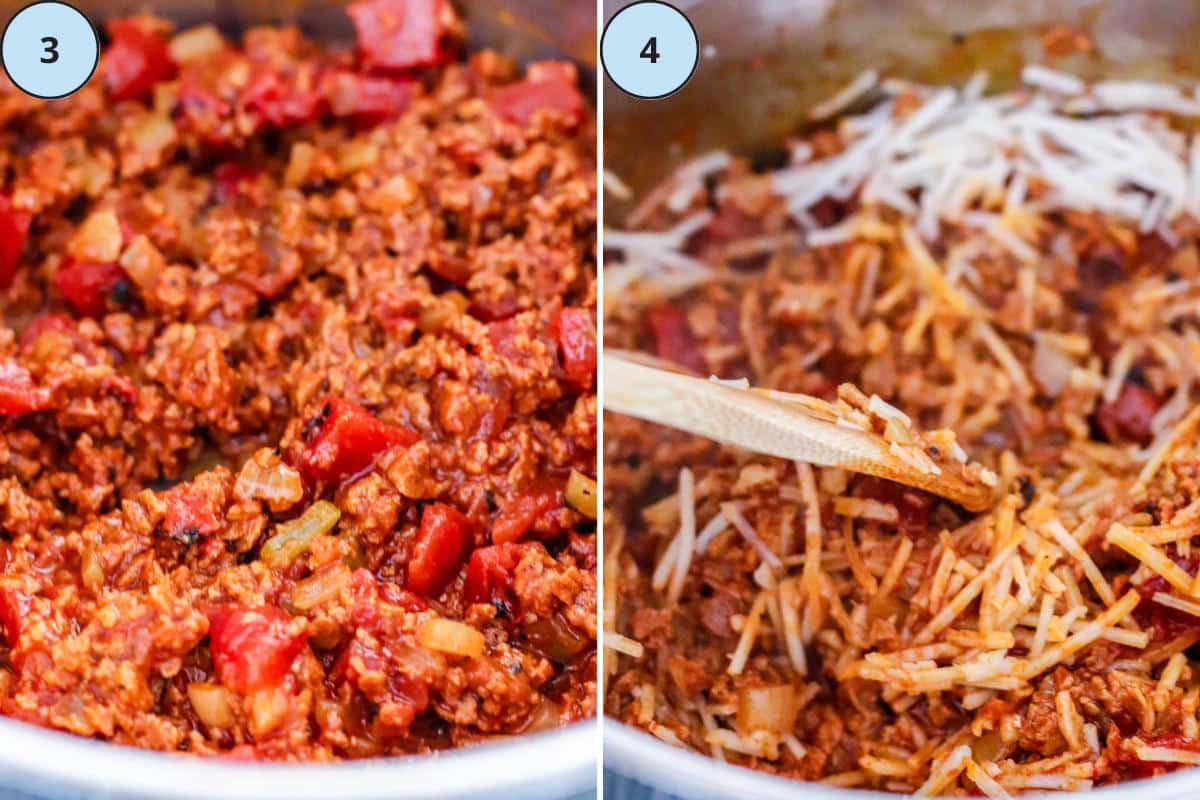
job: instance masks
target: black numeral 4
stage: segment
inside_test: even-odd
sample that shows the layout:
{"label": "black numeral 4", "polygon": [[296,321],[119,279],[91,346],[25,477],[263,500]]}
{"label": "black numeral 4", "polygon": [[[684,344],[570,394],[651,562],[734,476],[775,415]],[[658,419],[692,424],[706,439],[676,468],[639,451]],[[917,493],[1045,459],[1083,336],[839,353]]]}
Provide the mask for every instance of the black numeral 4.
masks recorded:
{"label": "black numeral 4", "polygon": [[661,56],[657,49],[657,37],[652,36],[647,41],[640,53],[640,57],[644,59],[648,59],[652,64],[657,62]]}

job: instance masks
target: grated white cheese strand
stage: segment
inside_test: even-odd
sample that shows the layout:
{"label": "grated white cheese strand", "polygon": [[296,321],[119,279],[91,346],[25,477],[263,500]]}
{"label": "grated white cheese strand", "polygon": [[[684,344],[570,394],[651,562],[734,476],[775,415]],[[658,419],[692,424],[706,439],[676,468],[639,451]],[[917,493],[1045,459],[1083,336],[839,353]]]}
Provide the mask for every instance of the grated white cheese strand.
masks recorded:
{"label": "grated white cheese strand", "polygon": [[763,560],[771,566],[777,572],[783,572],[783,563],[775,553],[770,550],[741,512],[739,504],[732,502],[721,503],[720,508],[725,518],[731,522],[738,531],[755,549]]}
{"label": "grated white cheese strand", "polygon": [[702,528],[695,541],[695,550],[696,554],[702,554],[706,552],[709,545],[715,538],[728,529],[730,523],[723,512],[720,511]]}
{"label": "grated white cheese strand", "polygon": [[1031,64],[1024,67],[1021,74],[1021,81],[1029,85],[1064,95],[1077,95],[1085,92],[1086,86],[1083,80],[1071,74],[1049,68],[1042,65]]}
{"label": "grated white cheese strand", "polygon": [[873,69],[868,69],[859,74],[854,80],[827,99],[812,107],[809,112],[810,119],[817,121],[831,118],[852,105],[877,85],[879,77],[878,72]]}
{"label": "grated white cheese strand", "polygon": [[695,523],[695,488],[694,475],[689,468],[685,467],[680,470],[678,496],[679,500],[680,530],[675,548],[675,564],[668,590],[668,601],[672,604],[677,603],[682,593],[683,585],[695,551],[696,530]]}

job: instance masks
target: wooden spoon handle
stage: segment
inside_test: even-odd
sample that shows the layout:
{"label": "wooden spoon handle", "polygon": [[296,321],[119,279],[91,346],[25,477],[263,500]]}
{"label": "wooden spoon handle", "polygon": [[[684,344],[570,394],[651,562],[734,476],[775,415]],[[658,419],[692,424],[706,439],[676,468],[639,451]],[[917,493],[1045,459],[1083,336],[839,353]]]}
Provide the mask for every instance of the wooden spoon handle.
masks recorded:
{"label": "wooden spoon handle", "polygon": [[944,468],[939,475],[922,472],[889,452],[889,443],[874,433],[838,425],[809,412],[799,403],[783,402],[764,395],[638,363],[611,351],[605,353],[603,373],[603,400],[605,409],[665,425],[762,454],[873,475],[932,492],[976,511],[986,508],[992,503],[992,489]]}

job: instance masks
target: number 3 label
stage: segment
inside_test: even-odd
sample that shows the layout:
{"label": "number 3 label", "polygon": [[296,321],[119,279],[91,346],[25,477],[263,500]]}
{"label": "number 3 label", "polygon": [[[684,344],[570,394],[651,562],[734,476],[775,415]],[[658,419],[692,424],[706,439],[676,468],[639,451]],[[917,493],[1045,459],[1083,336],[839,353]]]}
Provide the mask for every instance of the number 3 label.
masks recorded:
{"label": "number 3 label", "polygon": [[25,7],[12,18],[4,29],[0,46],[0,56],[5,71],[12,82],[23,91],[38,98],[55,99],[70,95],[86,84],[96,69],[99,55],[99,41],[95,30],[86,16],[68,4],[51,0],[41,0]]}
{"label": "number 3 label", "polygon": [[51,64],[58,61],[59,55],[57,49],[58,45],[58,41],[55,37],[49,36],[44,36],[41,41],[45,47],[45,54],[41,59],[41,63]]}
{"label": "number 3 label", "polygon": [[681,11],[661,0],[641,0],[619,10],[606,24],[601,39],[601,57],[604,71],[617,87],[635,97],[650,99],[666,97],[682,88],[693,74],[699,60],[699,44],[696,32],[690,21]]}

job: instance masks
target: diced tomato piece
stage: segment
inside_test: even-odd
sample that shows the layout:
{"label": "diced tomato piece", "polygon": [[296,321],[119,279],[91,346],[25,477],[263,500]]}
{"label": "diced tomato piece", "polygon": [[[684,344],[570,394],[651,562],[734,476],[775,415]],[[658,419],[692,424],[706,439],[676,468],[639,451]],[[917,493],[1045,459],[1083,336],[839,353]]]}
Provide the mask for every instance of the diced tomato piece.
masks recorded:
{"label": "diced tomato piece", "polygon": [[[234,100],[220,82],[224,72],[214,68],[212,63],[206,62],[193,62],[182,68],[178,84],[178,101],[175,116],[179,128],[197,133],[207,144],[221,149],[241,140],[230,127],[234,110]],[[247,135],[254,133],[258,124],[254,124],[254,130],[246,131]],[[251,120],[252,123],[261,123],[261,120]]]}
{"label": "diced tomato piece", "polygon": [[225,686],[237,692],[246,693],[278,685],[287,673],[296,657],[305,647],[307,640],[305,632],[295,632],[291,616],[275,606],[222,606],[208,611],[210,646],[215,670],[218,677]]}
{"label": "diced tomato piece", "polygon": [[125,278],[125,273],[117,264],[82,261],[69,258],[60,264],[55,277],[55,286],[78,314],[85,316],[100,316],[105,312],[110,294],[114,287]]}
{"label": "diced tomato piece", "polygon": [[453,11],[446,0],[365,0],[347,5],[347,11],[355,28],[358,48],[366,65],[371,69],[404,70],[434,65],[446,61],[450,54],[444,42],[447,29],[453,22]]}
{"label": "diced tomato piece", "polygon": [[171,79],[176,74],[176,66],[170,55],[166,42],[161,36],[149,31],[139,21],[128,19],[118,19],[108,23],[107,28],[112,42],[104,55],[104,77],[111,95],[117,101],[140,99],[148,95],[157,83]]}
{"label": "diced tomato piece", "polygon": [[492,523],[492,541],[496,544],[515,542],[522,538],[539,518],[545,513],[563,506],[563,496],[561,491],[548,491],[518,495],[503,506]]}
{"label": "diced tomato piece", "polygon": [[379,455],[394,447],[412,445],[418,438],[416,433],[403,427],[387,424],[379,420],[368,410],[352,402],[330,397],[318,401],[319,412],[305,424],[303,446],[295,460],[295,464],[309,481],[332,485],[340,483],[367,470]]}
{"label": "diced tomato piece", "polygon": [[417,93],[414,81],[381,77],[372,77],[346,71],[333,73],[327,80],[326,92],[332,114],[336,117],[351,120],[358,124],[366,126],[377,124],[399,116],[411,105]]}
{"label": "diced tomato piece", "polygon": [[318,89],[316,79],[310,71],[303,71],[288,78],[275,71],[263,71],[253,78],[243,94],[245,107],[271,125],[280,128],[313,121],[321,115],[324,98]]}
{"label": "diced tomato piece", "polygon": [[60,313],[47,313],[34,318],[23,330],[19,338],[19,345],[24,350],[30,348],[44,333],[53,332],[59,334],[69,335],[75,332],[75,322],[70,316]]}
{"label": "diced tomato piece", "polygon": [[487,323],[487,332],[489,340],[500,355],[508,359],[519,362],[526,357],[526,352],[520,345],[517,337],[518,331],[516,318],[509,318]]}
{"label": "diced tomato piece", "polygon": [[353,572],[351,582],[351,593],[353,601],[351,608],[351,620],[356,627],[370,629],[374,627],[378,620],[380,591],[377,579],[368,569],[360,568]]}
{"label": "diced tomato piece", "polygon": [[697,342],[689,327],[685,314],[678,306],[667,303],[651,309],[647,314],[647,321],[655,341],[655,349],[658,356],[699,373],[706,372],[706,366]]}
{"label": "diced tomato piece", "polygon": [[29,214],[17,211],[12,208],[11,199],[7,194],[0,194],[0,289],[8,288],[15,276],[21,253],[32,219]]}
{"label": "diced tomato piece", "polygon": [[544,109],[559,115],[570,125],[577,125],[583,120],[585,106],[584,99],[578,88],[574,67],[556,62],[549,62],[530,66],[525,78],[521,81],[491,90],[486,97],[486,104],[499,116],[518,125],[527,125],[537,112]]}
{"label": "diced tomato piece", "polygon": [[511,575],[527,549],[538,545],[514,543],[509,542],[476,549],[472,554],[467,566],[464,589],[464,597],[468,603],[474,603],[506,601]]}
{"label": "diced tomato piece", "polygon": [[506,320],[510,318],[521,310],[518,299],[512,289],[507,289],[494,296],[477,292],[471,294],[469,310],[472,316],[489,323]]}
{"label": "diced tomato piece", "polygon": [[[1134,586],[1144,600],[1135,609],[1135,615],[1142,625],[1152,630],[1152,640],[1157,642],[1168,641],[1181,634],[1200,631],[1200,617],[1151,601],[1158,592],[1168,593],[1172,590],[1170,584],[1161,575],[1154,575]],[[1200,554],[1193,550],[1186,557],[1180,554],[1178,548],[1173,544],[1169,544],[1164,549],[1166,555],[1179,567],[1190,576],[1195,574],[1200,566]]]}
{"label": "diced tomato piece", "polygon": [[595,328],[591,315],[586,309],[569,307],[561,309],[553,325],[564,370],[569,381],[581,390],[585,391],[591,388],[595,376],[597,360],[597,346]]}
{"label": "diced tomato piece", "polygon": [[391,671],[388,676],[387,687],[387,699],[381,703],[380,712],[374,723],[388,733],[406,731],[419,715],[428,709],[430,701],[429,687],[426,683],[399,672]]}
{"label": "diced tomato piece", "polygon": [[380,595],[385,602],[403,608],[408,611],[415,612],[426,610],[428,606],[426,602],[421,596],[394,583],[386,582],[380,586]]}
{"label": "diced tomato piece", "polygon": [[12,361],[1,361],[0,366],[0,415],[18,415],[47,409],[51,406],[48,391],[36,386],[28,369]]}
{"label": "diced tomato piece", "polygon": [[408,589],[426,597],[438,597],[459,570],[472,543],[470,521],[458,510],[446,504],[436,503],[424,507],[409,564],[406,584]]}
{"label": "diced tomato piece", "polygon": [[356,627],[371,631],[377,627],[380,617],[381,603],[387,603],[415,613],[429,608],[424,598],[394,583],[386,581],[382,583],[367,569],[359,568],[353,573],[351,583],[352,602],[351,611],[351,620]]}
{"label": "diced tomato piece", "polygon": [[162,524],[163,531],[171,538],[190,544],[201,538],[208,537],[218,532],[223,527],[223,515],[217,506],[218,500],[187,483],[183,483],[168,490],[163,495],[165,508]]}
{"label": "diced tomato piece", "polygon": [[241,186],[244,182],[251,181],[257,176],[258,171],[252,167],[238,162],[228,161],[220,164],[213,170],[214,190],[215,198],[220,203],[228,203],[233,201],[241,194]]}
{"label": "diced tomato piece", "polygon": [[1147,445],[1153,438],[1151,421],[1162,405],[1160,398],[1151,391],[1132,381],[1125,381],[1115,402],[1100,402],[1095,414],[1095,422],[1110,442],[1131,441],[1143,446]]}
{"label": "diced tomato piece", "polygon": [[854,492],[856,496],[870,498],[895,507],[898,513],[898,527],[902,533],[916,535],[928,533],[929,517],[936,498],[930,493],[894,482],[871,476],[863,476],[856,482]]}
{"label": "diced tomato piece", "polygon": [[[353,637],[330,669],[329,676],[336,681],[343,680],[360,690],[378,709],[373,722],[375,728],[385,736],[400,734],[407,731],[417,716],[428,708],[430,699],[429,684],[406,674],[396,668],[388,653]],[[365,667],[365,675],[386,675],[386,681],[363,681],[364,672],[360,672],[360,666]]]}
{"label": "diced tomato piece", "polygon": [[16,589],[0,589],[0,631],[10,648],[16,647],[20,636],[23,621],[30,615],[31,599],[27,594]]}
{"label": "diced tomato piece", "polygon": [[[750,238],[763,233],[763,223],[760,216],[745,211],[733,202],[724,202],[715,209],[715,214],[703,228],[690,236],[684,245],[687,251],[699,259],[704,261],[707,254],[720,250],[729,242]],[[740,271],[757,271],[764,268],[770,257],[769,252],[757,252],[746,256],[731,257],[726,261],[732,269]]]}

